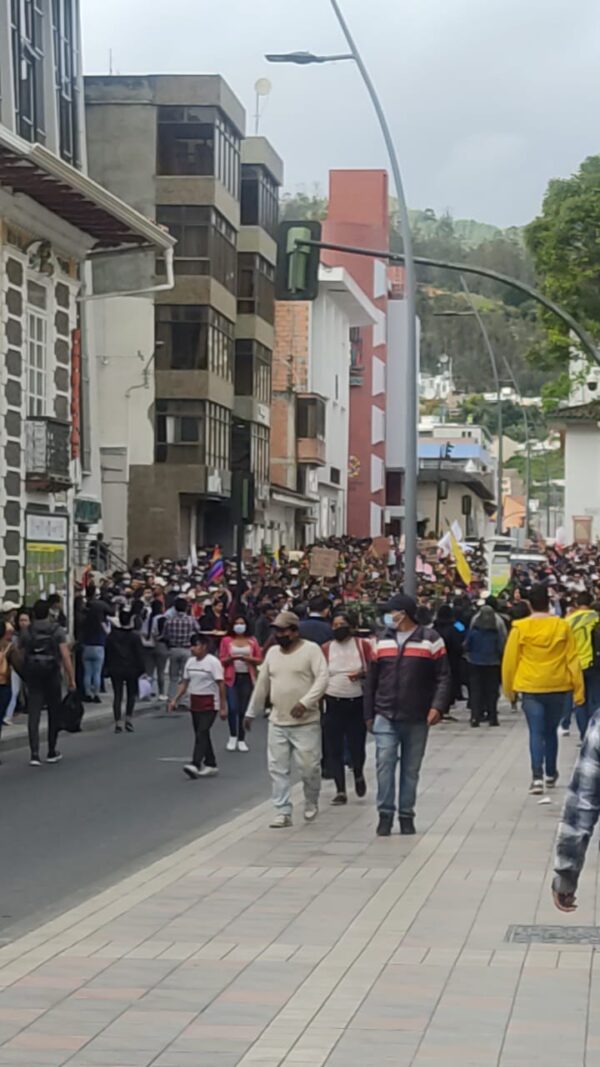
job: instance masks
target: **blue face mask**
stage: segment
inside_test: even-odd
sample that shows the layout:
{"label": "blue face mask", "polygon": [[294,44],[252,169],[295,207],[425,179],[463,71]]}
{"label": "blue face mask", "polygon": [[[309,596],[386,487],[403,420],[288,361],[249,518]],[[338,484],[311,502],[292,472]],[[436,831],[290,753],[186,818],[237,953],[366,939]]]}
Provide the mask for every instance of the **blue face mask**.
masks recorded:
{"label": "blue face mask", "polygon": [[393,628],[393,617],[391,613],[386,613],[383,617],[383,621],[386,627]]}

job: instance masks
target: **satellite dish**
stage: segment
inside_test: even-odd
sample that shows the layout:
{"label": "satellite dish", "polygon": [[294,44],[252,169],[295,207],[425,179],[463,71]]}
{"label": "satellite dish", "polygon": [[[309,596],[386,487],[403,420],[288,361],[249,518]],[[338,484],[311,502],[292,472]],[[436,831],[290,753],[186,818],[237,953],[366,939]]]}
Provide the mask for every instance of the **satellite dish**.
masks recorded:
{"label": "satellite dish", "polygon": [[257,96],[261,97],[269,95],[272,89],[272,85],[269,79],[263,77],[258,79],[255,84],[254,88]]}

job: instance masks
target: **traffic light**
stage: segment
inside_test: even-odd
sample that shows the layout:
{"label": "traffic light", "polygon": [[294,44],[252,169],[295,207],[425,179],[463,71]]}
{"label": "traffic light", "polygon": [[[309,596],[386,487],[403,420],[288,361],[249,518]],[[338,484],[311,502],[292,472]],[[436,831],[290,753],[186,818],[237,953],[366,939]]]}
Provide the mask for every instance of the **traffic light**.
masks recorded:
{"label": "traffic light", "polygon": [[255,479],[253,474],[247,471],[236,470],[232,472],[232,490],[231,494],[232,506],[232,517],[234,525],[247,524],[253,524],[255,519]]}
{"label": "traffic light", "polygon": [[453,454],[454,446],[452,443],[448,442],[445,447],[445,458],[447,459],[451,459]]}
{"label": "traffic light", "polygon": [[470,494],[466,494],[462,496],[461,503],[461,507],[462,515],[468,517],[471,515],[472,509],[472,498]]}
{"label": "traffic light", "polygon": [[301,244],[305,240],[320,242],[321,238],[321,222],[313,220],[302,221],[287,221],[279,224],[277,246],[277,263],[275,285],[275,299],[283,301],[312,301],[318,297],[318,277],[320,257],[320,248]]}
{"label": "traffic light", "polygon": [[438,499],[444,501],[448,500],[449,490],[449,482],[447,479],[441,478],[438,484]]}

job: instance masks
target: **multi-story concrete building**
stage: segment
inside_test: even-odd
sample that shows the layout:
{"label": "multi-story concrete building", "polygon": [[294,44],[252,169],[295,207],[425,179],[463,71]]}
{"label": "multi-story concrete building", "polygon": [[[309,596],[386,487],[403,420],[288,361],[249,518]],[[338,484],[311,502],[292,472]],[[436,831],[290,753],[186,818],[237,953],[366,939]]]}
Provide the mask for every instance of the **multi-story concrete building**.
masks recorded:
{"label": "multi-story concrete building", "polygon": [[74,524],[87,527],[99,519],[99,495],[94,490],[95,453],[91,402],[95,361],[94,340],[85,315],[90,295],[86,282],[86,261],[97,255],[105,257],[128,250],[159,249],[168,256],[174,242],[157,226],[85,176],[85,140],[80,59],[79,10],[78,0],[22,0],[18,3],[0,0],[0,450],[3,460],[0,482],[0,592],[14,600],[32,600],[55,589],[67,595],[75,547]]}
{"label": "multi-story concrete building", "polygon": [[375,324],[379,313],[345,268],[320,266],[319,293],[315,302],[277,302],[273,380],[270,520],[266,540],[275,549],[281,547],[296,548],[312,540],[347,533],[350,410],[351,332]]}
{"label": "multi-story concrete building", "polygon": [[[232,548],[232,470],[244,469],[255,476],[260,503],[265,501],[269,442],[270,369],[274,291],[275,231],[282,163],[264,139],[254,137],[242,148],[245,123],[244,109],[222,78],[214,75],[86,78],[86,102],[90,171],[177,237],[174,290],[137,302],[133,316],[128,302],[97,307],[108,355],[100,374],[102,476],[106,534],[130,555],[150,552],[157,556],[192,557],[198,544],[217,543]],[[141,288],[155,269],[150,258],[133,272],[125,260],[119,267],[123,286]],[[108,285],[107,273],[96,284]]]}

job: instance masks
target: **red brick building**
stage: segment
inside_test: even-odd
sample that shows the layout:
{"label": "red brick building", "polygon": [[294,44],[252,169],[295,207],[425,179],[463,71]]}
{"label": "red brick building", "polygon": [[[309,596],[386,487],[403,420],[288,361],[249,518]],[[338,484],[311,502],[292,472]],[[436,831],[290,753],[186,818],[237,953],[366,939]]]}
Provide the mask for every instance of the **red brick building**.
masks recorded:
{"label": "red brick building", "polygon": [[[386,334],[388,289],[387,280],[387,265],[385,261],[333,252],[323,252],[323,261],[329,265],[344,266],[382,315],[374,327],[359,328],[353,331],[350,403],[350,429],[348,499],[348,533],[354,536],[377,536],[384,531],[385,502]],[[388,174],[381,170],[333,170],[330,174],[328,219],[324,225],[324,241],[385,250],[389,248]]]}

